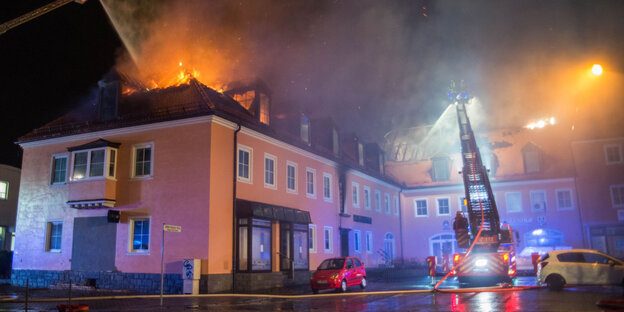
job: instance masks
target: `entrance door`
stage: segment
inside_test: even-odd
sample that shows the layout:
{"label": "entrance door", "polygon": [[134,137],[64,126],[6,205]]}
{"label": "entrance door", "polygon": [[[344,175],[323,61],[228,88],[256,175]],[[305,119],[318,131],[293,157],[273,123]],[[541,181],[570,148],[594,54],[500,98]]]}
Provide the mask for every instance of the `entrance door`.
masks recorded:
{"label": "entrance door", "polygon": [[341,250],[341,257],[345,257],[349,256],[349,229],[340,229]]}
{"label": "entrance door", "polygon": [[291,224],[287,223],[280,223],[280,269],[283,271],[287,271],[291,269],[291,261],[292,257],[291,248],[292,243],[291,242],[292,233],[291,230]]}
{"label": "entrance door", "polygon": [[395,241],[394,237],[392,233],[386,233],[385,237],[384,238],[384,246],[385,260],[388,265],[392,264],[393,261],[395,257]]}

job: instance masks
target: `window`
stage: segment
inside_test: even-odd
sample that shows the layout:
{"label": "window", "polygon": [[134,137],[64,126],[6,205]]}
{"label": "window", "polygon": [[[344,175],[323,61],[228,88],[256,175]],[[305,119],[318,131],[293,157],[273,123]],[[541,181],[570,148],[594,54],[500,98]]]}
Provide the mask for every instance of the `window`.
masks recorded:
{"label": "window", "polygon": [[358,162],[360,166],[364,166],[364,149],[363,144],[358,142],[357,144],[358,148]]}
{"label": "window", "polygon": [[153,172],[153,144],[149,143],[147,144],[138,144],[133,146],[132,153],[133,161],[132,178],[140,178],[151,177]]}
{"label": "window", "polygon": [[394,196],[394,200],[395,214],[397,216],[399,216],[400,212],[399,202],[399,198],[396,196]]}
{"label": "window", "polygon": [[327,173],[323,173],[323,192],[324,200],[328,202],[332,202],[332,191],[331,193],[332,185],[332,177],[331,175]]}
{"label": "window", "polygon": [[384,196],[384,202],[385,212],[386,214],[390,214],[391,213],[390,204],[390,197],[388,193],[385,193]]}
{"label": "window", "polygon": [[309,266],[308,255],[309,245],[308,230],[307,232],[308,227],[304,224],[292,224],[293,228],[293,238],[292,240],[294,245],[292,246],[293,254],[290,256],[293,260],[295,269],[302,269],[309,270]]}
{"label": "window", "polygon": [[584,263],[584,260],[583,253],[577,252],[572,252],[568,253],[564,253],[557,255],[557,259],[561,262],[567,262]]}
{"label": "window", "polygon": [[519,192],[507,192],[506,194],[505,192],[506,200],[506,205],[507,211],[508,213],[515,212],[522,212],[522,206],[521,193]]}
{"label": "window", "polygon": [[296,194],[297,192],[297,164],[291,162],[287,162],[287,192]]}
{"label": "window", "polygon": [[361,231],[359,230],[354,230],[354,251],[357,253],[361,253]]}
{"label": "window", "polygon": [[333,128],[333,151],[334,155],[338,156],[340,155],[339,136],[338,132],[336,128]]}
{"label": "window", "polygon": [[541,164],[541,151],[534,143],[530,142],[522,148],[523,159],[524,165],[525,173],[533,173],[540,172]]}
{"label": "window", "polygon": [[259,99],[260,105],[259,104],[260,112],[260,116],[259,121],[267,125],[271,124],[270,123],[270,104],[269,97],[262,93],[259,95]]}
{"label": "window", "polygon": [[622,153],[620,145],[605,145],[604,147],[606,163],[607,165],[611,164],[615,164],[622,163],[623,161]]}
{"label": "window", "polygon": [[425,199],[416,199],[415,201],[414,199],[415,211],[415,216],[418,217],[428,216],[427,205],[427,200]]}
{"label": "window", "polygon": [[252,156],[253,150],[250,148],[239,144],[238,149],[238,161],[237,159],[238,164],[237,171],[238,181],[248,183],[252,183]]}
{"label": "window", "polygon": [[331,253],[333,252],[332,233],[332,227],[326,226],[324,228],[324,249],[325,253]]}
{"label": "window", "polygon": [[304,115],[301,117],[301,121],[300,136],[302,141],[309,145],[311,144],[310,135],[310,121],[308,117]]}
{"label": "window", "polygon": [[546,211],[546,192],[544,191],[531,191],[530,194],[531,206],[531,210],[537,212],[542,212]]}
{"label": "window", "polygon": [[316,170],[311,168],[306,168],[306,195],[311,198],[316,198],[315,188],[316,176]]}
{"label": "window", "polygon": [[308,241],[309,251],[312,253],[316,253],[317,251],[316,229],[316,225],[312,224],[309,224],[308,228],[309,234],[308,232],[308,237],[309,243]]}
{"label": "window", "polygon": [[352,203],[353,207],[359,208],[359,184],[355,182],[352,182]]}
{"label": "window", "polygon": [[446,216],[450,215],[450,203],[449,198],[438,198],[437,201],[437,210],[438,216]]}
{"label": "window", "polygon": [[[243,218],[238,220],[238,271],[271,271],[271,240],[272,234],[271,221],[262,219],[251,219]],[[303,234],[307,234],[304,228]]]}
{"label": "window", "polygon": [[372,232],[368,231],[366,231],[366,249],[367,253],[372,253],[373,249],[372,234]]}
{"label": "window", "polygon": [[47,222],[46,231],[46,251],[53,252],[60,252],[61,248],[62,236],[62,231],[63,225],[61,221],[53,221],[51,222]]}
{"label": "window", "polygon": [[75,181],[85,179],[101,177],[105,177],[105,168],[109,168],[106,171],[106,177],[115,178],[116,149],[110,148],[100,148],[102,149],[97,149],[82,151],[72,151],[73,157],[72,180]]}
{"label": "window", "polygon": [[149,253],[150,233],[150,218],[130,218],[130,242],[129,251],[132,253]]}
{"label": "window", "polygon": [[265,153],[264,164],[265,164],[264,171],[264,186],[268,188],[276,189],[277,188],[276,179],[276,168],[277,158],[274,156],[270,154]]}
{"label": "window", "polygon": [[624,206],[624,185],[611,185],[610,188],[611,192],[612,204],[614,208],[623,208]]}
{"label": "window", "polygon": [[438,157],[432,159],[432,181],[436,182],[441,181],[448,181],[450,178],[450,170],[449,166],[450,162],[448,157]]}
{"label": "window", "polygon": [[8,194],[9,182],[5,181],[0,181],[0,199],[4,199],[4,200],[8,199]]}
{"label": "window", "polygon": [[370,190],[370,188],[366,186],[363,187],[364,193],[364,208],[367,210],[371,210]]}
{"label": "window", "polygon": [[375,191],[375,209],[377,212],[381,212],[381,195],[380,191],[376,190]]}
{"label": "window", "polygon": [[62,184],[66,183],[67,179],[68,157],[67,153],[62,155],[55,155],[52,157],[51,184]]}
{"label": "window", "polygon": [[573,209],[572,193],[571,190],[567,189],[562,189],[564,190],[556,190],[557,209],[560,210],[569,210]]}
{"label": "window", "polygon": [[466,198],[464,196],[460,196],[459,199],[459,210],[465,213],[467,213],[468,209],[467,202]]}

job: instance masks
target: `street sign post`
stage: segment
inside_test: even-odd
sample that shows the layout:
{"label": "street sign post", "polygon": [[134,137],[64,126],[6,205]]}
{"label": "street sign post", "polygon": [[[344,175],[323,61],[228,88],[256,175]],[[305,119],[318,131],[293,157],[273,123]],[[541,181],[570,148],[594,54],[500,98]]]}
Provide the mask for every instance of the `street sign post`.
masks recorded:
{"label": "street sign post", "polygon": [[161,307],[163,304],[163,300],[164,268],[164,250],[165,232],[181,232],[181,226],[173,225],[168,225],[163,223],[162,237],[161,248],[161,271],[160,292],[160,303]]}

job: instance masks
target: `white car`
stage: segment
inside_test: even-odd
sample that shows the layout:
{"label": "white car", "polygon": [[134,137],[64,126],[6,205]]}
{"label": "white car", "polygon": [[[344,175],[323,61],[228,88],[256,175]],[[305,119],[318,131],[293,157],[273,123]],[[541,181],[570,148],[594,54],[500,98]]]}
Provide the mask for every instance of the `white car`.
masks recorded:
{"label": "white car", "polygon": [[541,258],[537,266],[537,279],[538,285],[546,284],[551,289],[556,290],[560,290],[566,285],[606,285],[611,284],[620,285],[624,285],[624,262],[613,257],[594,250],[582,249],[570,249],[568,250],[557,250],[548,252],[548,254]]}

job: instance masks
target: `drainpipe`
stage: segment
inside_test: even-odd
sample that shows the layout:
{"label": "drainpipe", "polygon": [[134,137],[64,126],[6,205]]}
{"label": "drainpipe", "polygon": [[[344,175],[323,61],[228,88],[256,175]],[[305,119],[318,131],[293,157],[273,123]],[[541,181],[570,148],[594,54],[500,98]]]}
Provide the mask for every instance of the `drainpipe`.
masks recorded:
{"label": "drainpipe", "polygon": [[399,193],[399,199],[398,197],[399,205],[399,221],[400,229],[399,227],[400,233],[400,247],[401,257],[401,261],[403,265],[405,264],[404,253],[404,249],[403,245],[404,243],[403,236],[402,217],[402,202],[401,197],[403,190],[401,186]]}
{"label": "drainpipe", "polygon": [[579,220],[581,227],[581,232],[582,238],[583,248],[592,248],[589,245],[589,240],[591,239],[590,235],[589,227],[584,225],[583,219],[580,197],[578,190],[577,181],[578,177],[578,173],[575,156],[574,155],[574,150],[572,146],[573,142],[571,137],[569,144],[573,164],[574,178],[574,188],[576,204],[576,208],[578,212],[579,216]]}
{"label": "drainpipe", "polygon": [[236,213],[236,201],[237,179],[237,137],[238,133],[241,129],[241,123],[237,123],[237,128],[234,132],[233,143],[233,196],[232,217],[233,217],[232,246],[232,292],[236,291],[235,290],[236,254],[236,236],[237,232]]}

